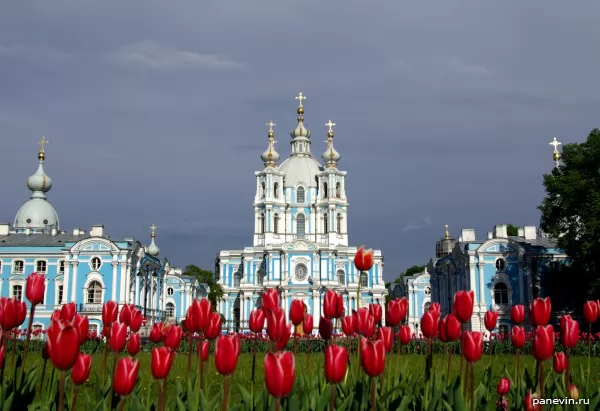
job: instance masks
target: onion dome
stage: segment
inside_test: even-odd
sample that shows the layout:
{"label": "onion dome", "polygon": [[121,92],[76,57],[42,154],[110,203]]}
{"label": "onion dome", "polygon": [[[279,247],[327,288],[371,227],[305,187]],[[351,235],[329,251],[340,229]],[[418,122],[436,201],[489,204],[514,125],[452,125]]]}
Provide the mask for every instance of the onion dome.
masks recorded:
{"label": "onion dome", "polygon": [[147,251],[150,256],[156,257],[159,255],[160,251],[159,247],[155,244],[155,238],[156,236],[155,231],[157,227],[153,224],[151,227],[151,239],[152,239],[151,243],[148,247]]}
{"label": "onion dome", "polygon": [[340,160],[341,156],[335,149],[333,145],[333,139],[334,135],[333,128],[336,124],[330,120],[324,125],[329,127],[327,143],[327,150],[323,153],[321,157],[325,163],[327,168],[337,168],[337,162]]}
{"label": "onion dome", "polygon": [[296,128],[291,132],[291,136],[293,139],[300,138],[310,138],[310,131],[305,127],[303,123],[304,119],[304,110],[302,102],[307,97],[302,94],[304,93],[298,93],[300,94],[294,98],[299,101],[297,111],[297,115],[298,115],[297,119],[298,123]]}
{"label": "onion dome", "polygon": [[266,151],[262,153],[261,158],[263,160],[265,167],[274,167],[280,159],[280,155],[275,150],[275,145],[276,141],[274,139],[274,132],[273,128],[276,124],[271,121],[265,125],[269,126],[268,137],[268,147]]}

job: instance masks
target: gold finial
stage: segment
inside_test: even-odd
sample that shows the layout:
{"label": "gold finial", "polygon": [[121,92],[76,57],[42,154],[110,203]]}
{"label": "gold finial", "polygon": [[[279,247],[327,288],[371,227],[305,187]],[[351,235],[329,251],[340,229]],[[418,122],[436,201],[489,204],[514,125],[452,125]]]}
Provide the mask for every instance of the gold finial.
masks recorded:
{"label": "gold finial", "polygon": [[448,228],[449,228],[448,224],[445,224],[445,238],[448,239],[450,235],[449,234]]}
{"label": "gold finial", "polygon": [[156,234],[155,230],[156,230],[157,227],[156,227],[154,223],[150,228],[151,228],[151,237],[154,238],[155,238]]}
{"label": "gold finial", "polygon": [[553,155],[553,159],[555,163],[556,168],[557,167],[559,166],[559,162],[561,158],[561,155],[557,148],[558,146],[562,144],[562,143],[558,141],[556,137],[554,137],[552,142],[548,143],[554,147]]}
{"label": "gold finial", "polygon": [[300,92],[298,96],[295,97],[295,99],[299,101],[298,105],[297,112],[299,116],[298,121],[302,120],[302,116],[304,113],[304,111],[302,101],[306,99],[306,96],[302,95],[304,94]]}
{"label": "gold finial", "polygon": [[268,133],[268,137],[270,138],[274,137],[274,131],[273,127],[277,125],[271,120],[265,125],[269,127]]}
{"label": "gold finial", "polygon": [[328,133],[328,137],[333,137],[334,133],[333,132],[333,127],[336,126],[336,123],[333,123],[332,120],[329,120],[326,124],[325,122],[325,126],[329,127]]}
{"label": "gold finial", "polygon": [[45,159],[45,146],[49,143],[48,139],[45,138],[47,137],[42,136],[38,142],[39,146],[40,144],[40,149],[38,155],[38,159],[43,160]]}

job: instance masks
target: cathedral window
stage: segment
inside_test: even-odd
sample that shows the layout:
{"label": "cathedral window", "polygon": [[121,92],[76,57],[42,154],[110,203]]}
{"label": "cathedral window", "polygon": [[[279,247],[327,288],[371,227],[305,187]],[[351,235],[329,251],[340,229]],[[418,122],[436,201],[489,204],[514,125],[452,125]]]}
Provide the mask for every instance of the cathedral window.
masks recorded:
{"label": "cathedral window", "polygon": [[43,260],[40,260],[36,262],[36,271],[40,273],[45,273],[47,268],[47,262]]}
{"label": "cathedral window", "polygon": [[345,274],[343,270],[338,270],[337,273],[337,279],[340,285],[344,285],[345,283]]}
{"label": "cathedral window", "polygon": [[64,260],[60,260],[58,266],[58,273],[64,273],[65,271],[65,262]]}
{"label": "cathedral window", "polygon": [[499,305],[502,304],[507,304],[509,303],[508,292],[508,288],[505,283],[501,282],[500,282],[495,285],[494,290],[494,298],[495,304]]}
{"label": "cathedral window", "polygon": [[329,229],[328,224],[328,214],[326,214],[328,213],[324,214],[324,233],[328,233],[329,232],[328,227]]}
{"label": "cathedral window", "polygon": [[296,279],[300,281],[305,280],[308,274],[308,270],[305,264],[297,264],[295,268],[295,275]]}
{"label": "cathedral window", "polygon": [[323,185],[323,198],[328,198],[328,186],[327,182],[324,182]]}
{"label": "cathedral window", "polygon": [[239,273],[235,273],[234,278],[234,286],[235,288],[239,288],[241,283],[241,273],[237,272]]}
{"label": "cathedral window", "polygon": [[338,181],[336,184],[336,198],[341,198],[341,185]]}
{"label": "cathedral window", "polygon": [[23,289],[22,285],[13,285],[12,288],[12,297],[20,301],[22,300],[22,293]]}
{"label": "cathedral window", "polygon": [[304,203],[305,201],[305,190],[303,187],[299,187],[297,188],[296,197],[296,202],[299,203]]}
{"label": "cathedral window", "polygon": [[17,260],[13,262],[13,273],[23,273],[24,267],[24,262],[21,260]]}
{"label": "cathedral window", "polygon": [[63,292],[64,288],[63,285],[59,285],[57,288],[57,298],[56,305],[60,305],[62,303],[63,299]]}
{"label": "cathedral window", "polygon": [[266,187],[264,182],[261,182],[261,198],[264,198],[265,197]]}
{"label": "cathedral window", "polygon": [[279,198],[279,184],[280,183],[276,182],[274,184],[274,198]]}
{"label": "cathedral window", "polygon": [[260,222],[260,233],[263,234],[265,233],[265,214],[263,213],[261,213]]}
{"label": "cathedral window", "polygon": [[165,314],[167,318],[174,318],[175,316],[175,306],[172,302],[168,302],[165,307]]}
{"label": "cathedral window", "polygon": [[167,294],[168,296],[172,296],[174,293],[174,289],[172,287],[168,287],[170,288],[167,288]]}
{"label": "cathedral window", "polygon": [[264,274],[260,273],[258,273],[257,276],[257,285],[262,286],[264,281]]}
{"label": "cathedral window", "polygon": [[367,273],[363,272],[360,275],[360,283],[361,287],[368,287],[368,277]]}
{"label": "cathedral window", "polygon": [[90,265],[92,269],[92,270],[96,271],[99,270],[102,264],[101,260],[99,257],[95,257],[91,259]]}
{"label": "cathedral window", "polygon": [[279,223],[279,214],[275,213],[277,214],[274,214],[274,222],[273,220],[274,226],[274,234],[280,234],[278,233]]}
{"label": "cathedral window", "polygon": [[296,222],[297,228],[296,226],[297,237],[300,238],[304,238],[305,236],[305,217],[303,214],[299,214],[296,218]]}
{"label": "cathedral window", "polygon": [[338,213],[337,216],[337,233],[340,234],[342,233],[341,225],[342,217],[340,213]]}
{"label": "cathedral window", "polygon": [[102,302],[102,285],[97,281],[92,281],[89,285],[87,289],[87,300],[86,300],[88,304],[101,304]]}
{"label": "cathedral window", "polygon": [[497,270],[497,271],[501,272],[505,270],[506,264],[505,260],[501,258],[500,258],[496,260],[495,266]]}
{"label": "cathedral window", "polygon": [[424,306],[424,311],[422,312],[427,312],[429,309],[431,304],[430,302],[426,302]]}

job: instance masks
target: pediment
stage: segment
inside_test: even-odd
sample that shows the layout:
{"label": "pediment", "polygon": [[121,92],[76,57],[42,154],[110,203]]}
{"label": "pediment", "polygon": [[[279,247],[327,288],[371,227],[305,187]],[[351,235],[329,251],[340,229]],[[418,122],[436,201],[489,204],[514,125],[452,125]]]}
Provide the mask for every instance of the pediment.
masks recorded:
{"label": "pediment", "polygon": [[73,252],[91,252],[89,253],[98,252],[112,252],[110,251],[118,252],[118,249],[111,241],[102,239],[95,238],[93,239],[87,239],[79,242],[74,245],[71,250]]}
{"label": "pediment", "polygon": [[518,253],[520,248],[508,242],[500,242],[496,241],[494,242],[486,242],[479,248],[478,253]]}
{"label": "pediment", "polygon": [[284,249],[287,250],[315,250],[317,249],[315,245],[311,242],[306,240],[295,240],[285,245]]}

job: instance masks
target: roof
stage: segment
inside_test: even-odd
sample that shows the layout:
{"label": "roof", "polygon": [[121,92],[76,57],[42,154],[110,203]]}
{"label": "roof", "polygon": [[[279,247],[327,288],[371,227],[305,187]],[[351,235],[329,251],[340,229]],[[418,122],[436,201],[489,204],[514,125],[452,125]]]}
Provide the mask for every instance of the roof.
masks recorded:
{"label": "roof", "polygon": [[32,246],[33,247],[57,247],[64,246],[65,243],[73,242],[77,242],[92,236],[84,234],[82,235],[78,235],[58,233],[54,236],[50,234],[36,234],[12,233],[11,234],[0,236],[0,247]]}
{"label": "roof", "polygon": [[530,245],[532,246],[548,248],[558,248],[557,241],[551,238],[545,237],[536,237],[536,239],[526,239],[520,236],[509,236],[508,238],[513,241]]}

